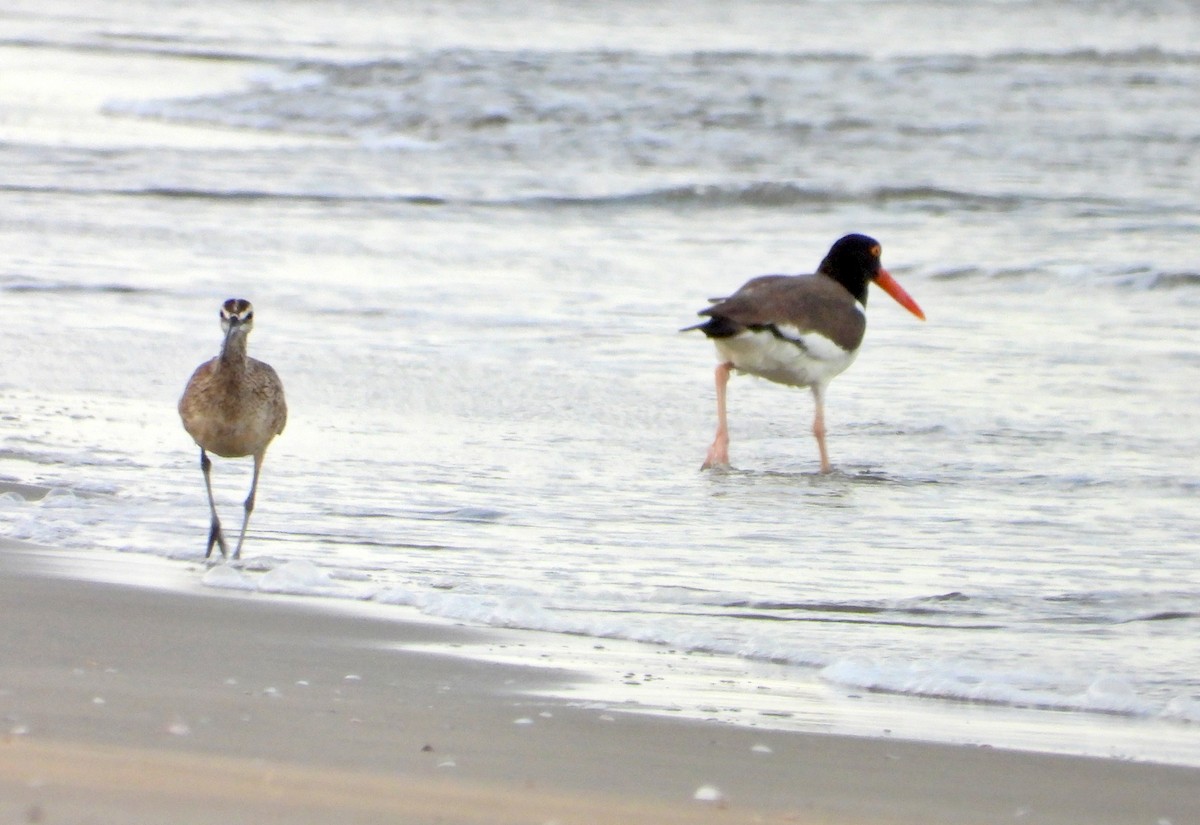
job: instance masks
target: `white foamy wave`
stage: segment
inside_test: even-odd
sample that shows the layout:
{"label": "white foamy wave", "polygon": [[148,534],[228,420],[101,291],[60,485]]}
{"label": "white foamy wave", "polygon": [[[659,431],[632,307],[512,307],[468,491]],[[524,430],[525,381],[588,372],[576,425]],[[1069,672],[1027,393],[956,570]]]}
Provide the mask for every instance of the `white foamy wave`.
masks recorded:
{"label": "white foamy wave", "polygon": [[275,67],[259,69],[248,74],[247,81],[253,86],[260,88],[283,92],[294,91],[316,87],[328,82],[326,77],[322,72],[299,69],[292,71],[287,71]]}
{"label": "white foamy wave", "polygon": [[95,499],[79,495],[69,489],[53,487],[41,498],[32,501],[15,493],[7,493],[0,501],[0,508],[7,512],[8,517],[0,526],[0,535],[17,540],[50,546],[70,544],[83,527],[98,519],[95,515],[87,512],[95,503]]}
{"label": "white foamy wave", "polygon": [[596,638],[619,639],[654,644],[666,644],[685,649],[706,649],[710,640],[706,637],[669,632],[670,620],[662,620],[655,628],[637,619],[634,611],[623,613],[577,611],[550,608],[525,594],[507,593],[502,595],[444,591],[416,592],[403,588],[386,590],[375,597],[375,601],[413,606],[426,615],[500,628],[543,631]]}
{"label": "white foamy wave", "polygon": [[210,568],[206,571],[201,580],[202,584],[206,586],[223,589],[252,591],[257,589],[256,583],[236,569],[226,564],[222,564]]}
{"label": "white foamy wave", "polygon": [[[668,614],[666,609],[652,610],[643,602],[630,601],[625,594],[614,593],[604,609],[589,610],[542,603],[535,594],[519,592],[519,588],[503,594],[437,590],[426,592],[399,587],[382,589],[372,597],[376,602],[414,607],[425,615],[497,628],[541,631],[602,639],[613,639],[667,647],[676,650],[707,653],[752,661],[816,668],[827,663],[827,658],[803,646],[782,640],[767,631],[736,636],[723,632],[719,622],[700,626]],[[704,604],[703,597],[695,596],[695,604]]]}
{"label": "white foamy wave", "polygon": [[[1079,708],[1092,711],[1125,715],[1145,716],[1157,713],[1157,709],[1139,696],[1131,683],[1121,677],[1110,675],[1101,675],[1095,679],[1077,699]],[[1074,709],[1069,701],[1066,709]]]}
{"label": "white foamy wave", "polygon": [[[234,89],[188,97],[113,100],[104,107],[105,114],[268,135],[274,140],[350,140],[385,154],[440,149],[445,165],[430,179],[439,197],[479,196],[476,186],[457,191],[449,179],[466,164],[485,163],[488,178],[507,166],[512,174],[503,190],[566,197],[597,194],[591,186],[581,189],[569,180],[595,168],[644,183],[655,169],[656,188],[668,186],[666,200],[705,203],[714,196],[735,204],[791,207],[811,200],[807,187],[878,205],[899,200],[914,209],[972,211],[1017,209],[1033,201],[1062,202],[1089,213],[1117,206],[1111,186],[1082,198],[1062,192],[1082,191],[1056,167],[1053,187],[1024,183],[1020,191],[942,190],[922,182],[861,192],[821,160],[841,150],[848,136],[862,150],[922,159],[933,143],[962,168],[962,179],[993,180],[988,171],[1011,157],[992,153],[992,142],[975,140],[995,118],[980,95],[936,94],[940,106],[928,108],[929,90],[974,83],[1023,85],[1031,71],[1049,83],[1116,97],[1113,105],[1150,106],[1146,123],[1131,134],[1143,151],[1148,143],[1173,153],[1191,144],[1191,133],[1170,113],[1177,105],[1171,97],[1147,101],[1143,78],[1155,78],[1193,69],[1190,56],[1139,49],[1115,51],[1121,60],[1110,65],[1108,51],[1083,50],[1063,55],[1019,52],[991,59],[895,56],[882,61],[866,53],[689,52],[666,54],[633,51],[448,48],[362,61],[315,59],[273,64],[255,70]],[[1009,111],[1009,128],[1023,136],[1030,164],[1053,155],[1052,146],[1038,152],[1038,140],[1098,139],[1089,120],[1066,116],[1049,126],[1045,114]],[[704,169],[703,181],[767,181],[770,185],[733,193],[670,191],[681,169]],[[847,88],[886,105],[843,110]],[[380,157],[372,157],[362,186],[379,190]],[[823,169],[824,184],[808,175],[798,187],[796,169]],[[549,162],[554,173],[525,177],[528,168]],[[341,174],[354,179],[353,164],[340,164]],[[411,164],[404,164],[404,178],[412,179]]]}
{"label": "white foamy wave", "polygon": [[982,672],[953,661],[895,663],[864,657],[845,657],[822,669],[819,676],[830,682],[843,686],[884,693],[1027,708],[1074,711],[1145,717],[1161,715],[1180,718],[1179,713],[1170,714],[1140,696],[1129,681],[1116,675],[1101,674],[1081,688],[1070,685],[1069,679],[1018,672]]}
{"label": "white foamy wave", "polygon": [[1192,696],[1180,695],[1169,701],[1160,715],[1164,718],[1180,721],[1195,723],[1200,723],[1200,696]]}
{"label": "white foamy wave", "polygon": [[417,594],[410,603],[426,615],[459,620],[487,626],[516,629],[535,630],[603,638],[620,638],[651,642],[664,641],[653,634],[640,632],[636,626],[627,620],[589,613],[571,613],[549,609],[538,602],[522,595],[506,595],[502,596],[437,591]]}
{"label": "white foamy wave", "polygon": [[52,488],[40,502],[40,506],[50,509],[69,508],[75,507],[79,505],[82,497],[78,496],[74,491],[68,489],[58,488]]}
{"label": "white foamy wave", "polygon": [[270,568],[264,573],[257,576],[229,565],[223,564],[210,568],[201,579],[205,586],[223,589],[251,591],[283,595],[313,596],[357,600],[371,599],[379,589],[373,585],[358,585],[339,581],[329,572],[306,560],[290,560]]}

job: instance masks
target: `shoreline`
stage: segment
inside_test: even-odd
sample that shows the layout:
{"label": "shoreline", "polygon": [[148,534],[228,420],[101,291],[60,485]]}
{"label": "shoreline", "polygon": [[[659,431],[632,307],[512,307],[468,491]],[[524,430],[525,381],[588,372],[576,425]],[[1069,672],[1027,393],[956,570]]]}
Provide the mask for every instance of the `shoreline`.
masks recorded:
{"label": "shoreline", "polygon": [[0,543],[0,600],[7,606],[0,697],[5,723],[0,755],[0,804],[54,821],[74,810],[119,815],[123,821],[252,822],[271,812],[295,821],[416,822],[844,822],[947,823],[984,822],[1111,823],[1200,821],[1200,770],[1187,767],[873,738],[768,730],[636,713],[551,696],[575,674],[488,662],[453,653],[488,640],[488,630],[401,621],[353,610],[331,610],[304,598],[273,598],[193,588],[152,588],[65,577],[44,570],[54,552],[3,539]]}
{"label": "shoreline", "polygon": [[[701,651],[679,650],[617,638],[584,636],[518,627],[496,627],[430,615],[411,605],[358,597],[351,581],[345,593],[308,591],[302,574],[295,589],[257,588],[255,572],[148,554],[24,545],[24,554],[67,577],[221,597],[266,599],[270,605],[293,599],[312,608],[366,615],[391,622],[472,629],[476,632],[452,648],[439,641],[401,645],[401,652],[417,651],[521,667],[557,667],[570,671],[572,677],[547,684],[537,695],[569,702],[615,707],[623,711],[766,730],[855,736],[1166,764],[1200,768],[1200,747],[1196,747],[1194,726],[1183,721],[925,697],[861,689],[826,682],[801,668]],[[55,492],[51,487],[0,479],[0,491],[35,502]]]}

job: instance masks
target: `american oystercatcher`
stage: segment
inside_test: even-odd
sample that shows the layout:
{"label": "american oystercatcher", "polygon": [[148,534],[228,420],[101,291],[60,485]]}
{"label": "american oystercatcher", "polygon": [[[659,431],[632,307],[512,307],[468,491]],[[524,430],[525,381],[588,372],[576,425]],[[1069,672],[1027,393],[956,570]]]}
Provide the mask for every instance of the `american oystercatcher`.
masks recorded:
{"label": "american oystercatcher", "polygon": [[782,384],[811,389],[815,404],[813,432],[818,444],[822,474],[832,471],[825,443],[824,396],[828,383],[852,364],[863,341],[869,282],[874,281],[905,308],[924,321],[924,312],[881,265],[881,246],[875,239],[859,234],[848,234],[834,243],[814,274],[794,276],[766,275],[752,279],[728,298],[712,299],[712,305],[698,313],[709,320],[684,330],[700,329],[714,342],[721,361],[715,372],[718,426],[702,469],[729,465],[726,389],[732,369]]}

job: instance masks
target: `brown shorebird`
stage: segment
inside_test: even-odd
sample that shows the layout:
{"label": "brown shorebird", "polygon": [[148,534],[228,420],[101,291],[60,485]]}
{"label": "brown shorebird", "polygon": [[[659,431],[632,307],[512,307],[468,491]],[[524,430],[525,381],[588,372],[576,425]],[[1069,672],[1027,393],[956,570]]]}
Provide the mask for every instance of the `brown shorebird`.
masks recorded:
{"label": "brown shorebird", "polygon": [[233,559],[239,559],[250,515],[254,507],[257,484],[266,449],[274,437],[283,431],[288,415],[282,382],[271,365],[247,356],[247,337],[253,326],[253,306],[245,299],[229,299],[222,305],[220,317],[225,336],[220,355],[198,367],[189,381],[178,407],[184,427],[201,449],[201,462],[211,514],[211,525],[205,557],[210,558],[214,544],[218,545],[223,558],[227,557],[227,549],[212,493],[210,452],[226,458],[253,456],[254,463],[252,484],[244,506],[244,517]]}
{"label": "brown shorebird", "polygon": [[811,389],[815,405],[813,432],[818,444],[822,474],[832,470],[825,443],[824,396],[828,383],[853,363],[864,337],[868,284],[873,281],[918,318],[925,319],[922,310],[881,265],[879,243],[866,235],[850,234],[836,241],[814,274],[797,276],[769,275],[753,278],[728,298],[713,300],[712,305],[698,313],[709,320],[686,329],[701,329],[716,345],[720,360],[716,373],[718,428],[702,468],[729,465],[729,436],[726,415],[726,388],[732,370],[739,370],[777,383]]}

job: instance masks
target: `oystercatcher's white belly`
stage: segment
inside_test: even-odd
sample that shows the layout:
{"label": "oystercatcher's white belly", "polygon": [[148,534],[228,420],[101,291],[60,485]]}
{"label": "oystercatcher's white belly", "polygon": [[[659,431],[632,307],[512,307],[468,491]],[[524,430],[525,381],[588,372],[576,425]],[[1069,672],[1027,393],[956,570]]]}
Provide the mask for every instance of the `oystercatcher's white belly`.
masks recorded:
{"label": "oystercatcher's white belly", "polygon": [[712,339],[721,358],[733,364],[736,369],[780,384],[803,387],[826,383],[849,367],[855,359],[858,350],[847,351],[823,336],[812,332],[802,333],[794,328],[779,326],[783,338],[768,331],[748,330],[731,337]]}

